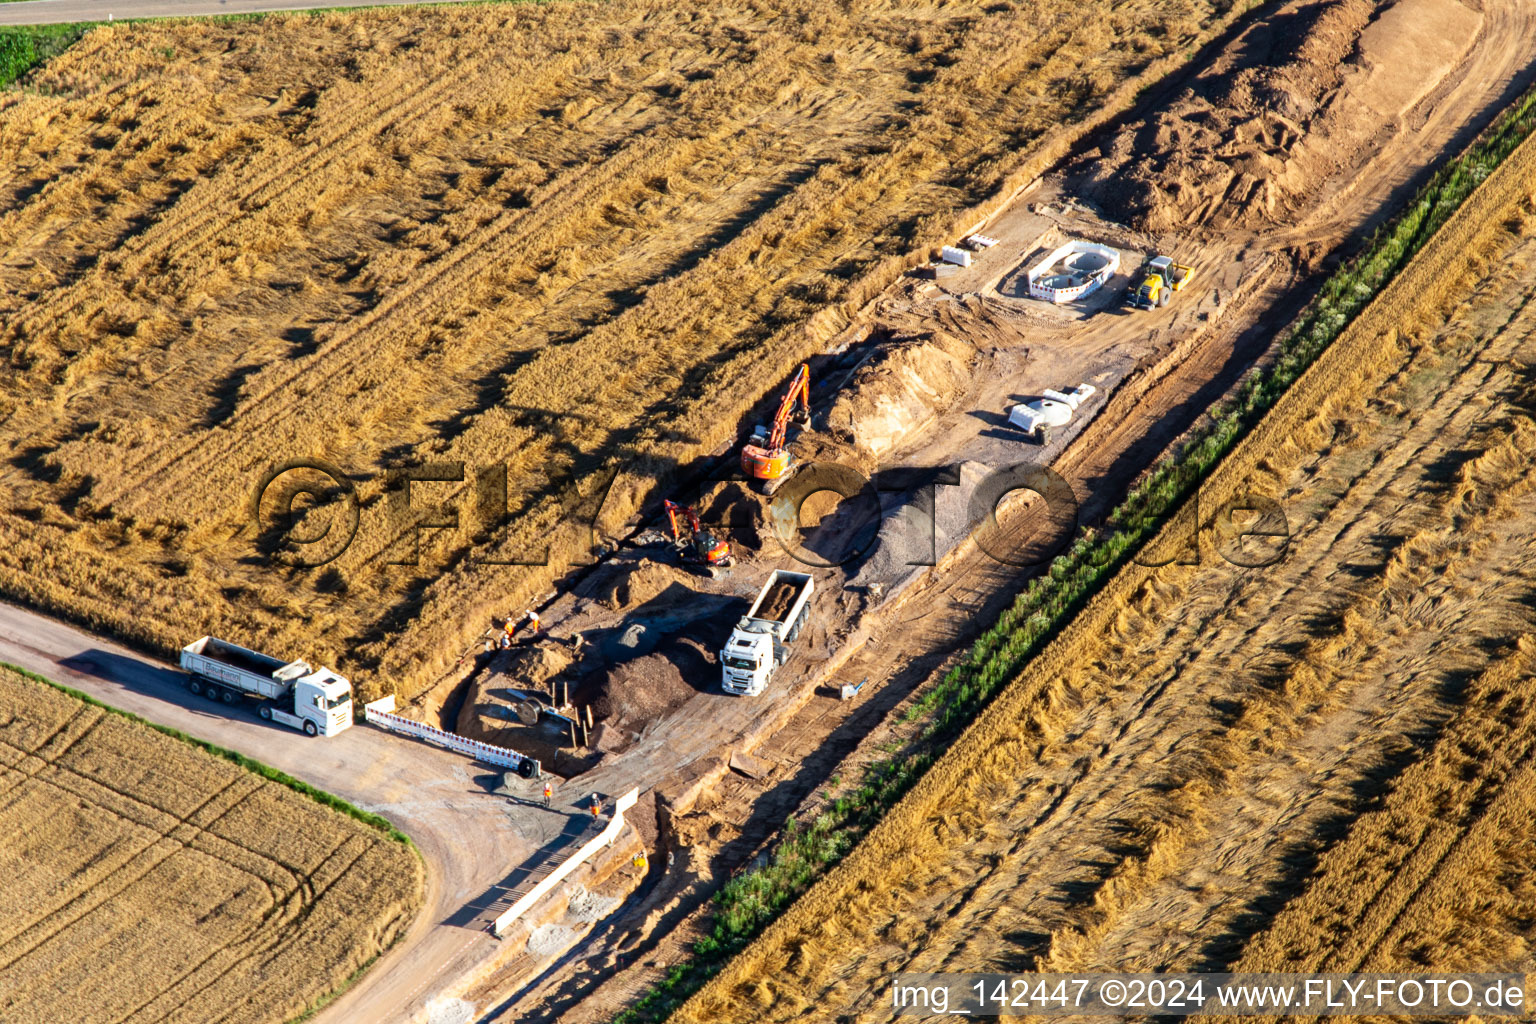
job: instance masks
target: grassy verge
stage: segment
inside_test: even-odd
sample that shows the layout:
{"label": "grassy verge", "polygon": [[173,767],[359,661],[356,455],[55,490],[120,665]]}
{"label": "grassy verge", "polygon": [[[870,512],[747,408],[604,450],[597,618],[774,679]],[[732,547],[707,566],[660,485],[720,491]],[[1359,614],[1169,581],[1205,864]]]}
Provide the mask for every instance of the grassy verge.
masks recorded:
{"label": "grassy verge", "polygon": [[149,721],[133,713],[117,708],[80,691],[63,685],[42,675],[12,664],[0,662],[0,666],[65,693],[75,699],[118,715],[199,748],[206,752],[229,761],[268,780],[300,793],[319,803],[380,831],[394,840],[414,849],[414,844],[409,837],[381,816],[363,810],[342,799],[245,755],[190,736],[176,729]]}
{"label": "grassy verge", "polygon": [[90,22],[0,27],[0,88],[11,85],[31,70],[64,51],[98,23]]}
{"label": "grassy verge", "polygon": [[944,677],[910,706],[905,719],[919,728],[916,741],[869,766],[858,787],[837,798],[810,823],[790,822],[768,865],[734,877],[717,895],[710,935],[695,944],[690,957],[616,1019],[619,1024],[662,1020],[710,978],[854,845],[911,787],[997,693],[1132,558],[1339,334],[1407,264],[1475,189],[1536,127],[1535,87],[1521,97],[1464,152],[1443,164],[1400,212],[1369,239],[1361,252],[1339,269],[1279,339],[1275,364],[1249,378],[1234,398],[1217,408],[1179,451],[1157,463],[1125,497],[1101,531],[1086,531],[1042,574],[1029,581],[1013,603]]}
{"label": "grassy verge", "polygon": [[337,987],[319,998],[308,1008],[287,1024],[301,1024],[312,1019],[328,1006],[343,995],[375,965],[382,956],[404,939],[409,929],[402,928],[391,943],[378,953],[368,958]]}

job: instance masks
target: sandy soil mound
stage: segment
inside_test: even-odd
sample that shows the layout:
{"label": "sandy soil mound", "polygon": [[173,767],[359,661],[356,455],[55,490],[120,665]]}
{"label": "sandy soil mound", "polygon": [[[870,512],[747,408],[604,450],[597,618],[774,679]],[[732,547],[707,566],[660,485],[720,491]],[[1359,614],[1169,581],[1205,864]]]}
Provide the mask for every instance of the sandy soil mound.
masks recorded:
{"label": "sandy soil mound", "polygon": [[1372,140],[1432,89],[1474,41],[1481,16],[1453,0],[1400,0],[1371,20],[1379,8],[1366,0],[1295,0],[1279,13],[1252,26],[1242,42],[1196,77],[1188,88],[1144,119],[1124,125],[1099,147],[1079,157],[1069,171],[1069,188],[1097,202],[1107,216],[1152,232],[1200,225],[1253,228],[1285,222],[1306,197],[1366,153]]}
{"label": "sandy soil mound", "polygon": [[891,334],[845,386],[826,417],[829,432],[842,437],[876,458],[896,448],[904,438],[926,426],[963,384],[975,352],[970,344],[942,332],[906,333]]}
{"label": "sandy soil mound", "polygon": [[717,626],[709,621],[670,637],[654,652],[621,663],[610,672],[598,675],[582,692],[583,700],[591,703],[594,717],[623,732],[638,734],[652,721],[677,709],[696,693],[704,691],[719,679],[718,659],[714,646],[719,642]]}
{"label": "sandy soil mound", "polygon": [[579,588],[577,592],[582,596],[588,597],[610,610],[617,610],[649,602],[678,582],[691,588],[691,575],[685,568],[656,561],[647,561],[638,567],[615,572],[594,574],[590,593]]}
{"label": "sandy soil mound", "polygon": [[868,476],[876,470],[878,463],[876,455],[868,449],[855,443],[851,438],[834,435],[831,431],[808,430],[792,437],[789,445],[797,468],[809,462],[832,463],[851,467]]}
{"label": "sandy soil mound", "polygon": [[724,531],[737,551],[756,551],[762,548],[764,519],[762,496],[739,481],[723,481],[706,488],[700,495],[697,504],[703,522],[709,527]]}

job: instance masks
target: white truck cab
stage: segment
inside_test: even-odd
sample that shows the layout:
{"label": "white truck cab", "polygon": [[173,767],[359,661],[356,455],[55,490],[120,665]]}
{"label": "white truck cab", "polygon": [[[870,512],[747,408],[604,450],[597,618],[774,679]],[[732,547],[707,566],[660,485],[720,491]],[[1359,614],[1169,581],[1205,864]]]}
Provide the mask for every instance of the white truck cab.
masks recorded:
{"label": "white truck cab", "polygon": [[[353,725],[352,695],[349,681],[328,669],[322,668],[297,680],[294,685],[294,717],[300,719],[298,723],[285,721],[288,715],[267,703],[261,710],[262,717],[293,725],[311,735],[333,736]],[[313,723],[315,730],[311,731],[308,723]]]}
{"label": "white truck cab", "polygon": [[754,630],[755,623],[745,618],[731,636],[722,652],[722,685],[725,690],[738,695],[753,696],[763,692],[773,669],[778,663],[775,656],[776,638],[771,632]]}

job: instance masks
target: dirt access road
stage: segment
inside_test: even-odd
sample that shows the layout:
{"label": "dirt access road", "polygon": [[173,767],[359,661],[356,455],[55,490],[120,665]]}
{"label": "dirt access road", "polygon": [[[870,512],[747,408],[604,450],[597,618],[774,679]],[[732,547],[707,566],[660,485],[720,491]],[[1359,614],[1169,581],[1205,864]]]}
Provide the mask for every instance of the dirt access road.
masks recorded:
{"label": "dirt access road", "polygon": [[78,629],[10,605],[0,604],[0,660],[29,669],[149,720],[248,755],[389,819],[414,839],[427,865],[426,906],[403,940],[372,969],[369,976],[315,1019],[320,1023],[405,1021],[429,993],[434,981],[456,977],[463,965],[480,960],[497,941],[468,920],[493,887],[532,855],[565,820],[564,812],[516,804],[487,790],[500,773],[450,752],[361,725],[331,739],[310,739],[294,731],[260,721],[253,710],[227,712],[185,692],[181,672]]}
{"label": "dirt access road", "polygon": [[345,0],[22,0],[0,5],[0,25],[36,25],[148,18],[204,16],[335,8],[453,2],[453,0],[369,0],[365,3]]}

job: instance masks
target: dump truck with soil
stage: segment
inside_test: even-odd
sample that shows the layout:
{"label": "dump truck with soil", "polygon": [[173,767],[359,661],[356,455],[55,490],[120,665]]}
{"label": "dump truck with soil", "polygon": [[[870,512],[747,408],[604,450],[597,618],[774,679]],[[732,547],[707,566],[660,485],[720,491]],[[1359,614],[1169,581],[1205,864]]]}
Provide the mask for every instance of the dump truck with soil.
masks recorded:
{"label": "dump truck with soil", "polygon": [[764,586],[745,617],[740,620],[721,653],[722,682],[725,692],[753,697],[764,691],[775,669],[788,659],[791,646],[798,637],[808,616],[813,581],[810,574],[777,569]]}
{"label": "dump truck with soil", "polygon": [[249,696],[260,700],[259,713],[262,718],[304,731],[308,735],[333,736],[353,725],[352,695],[349,681],[328,668],[312,669],[305,661],[284,662],[280,660],[207,635],[181,649],[180,666],[188,673],[187,690],[232,705]]}

